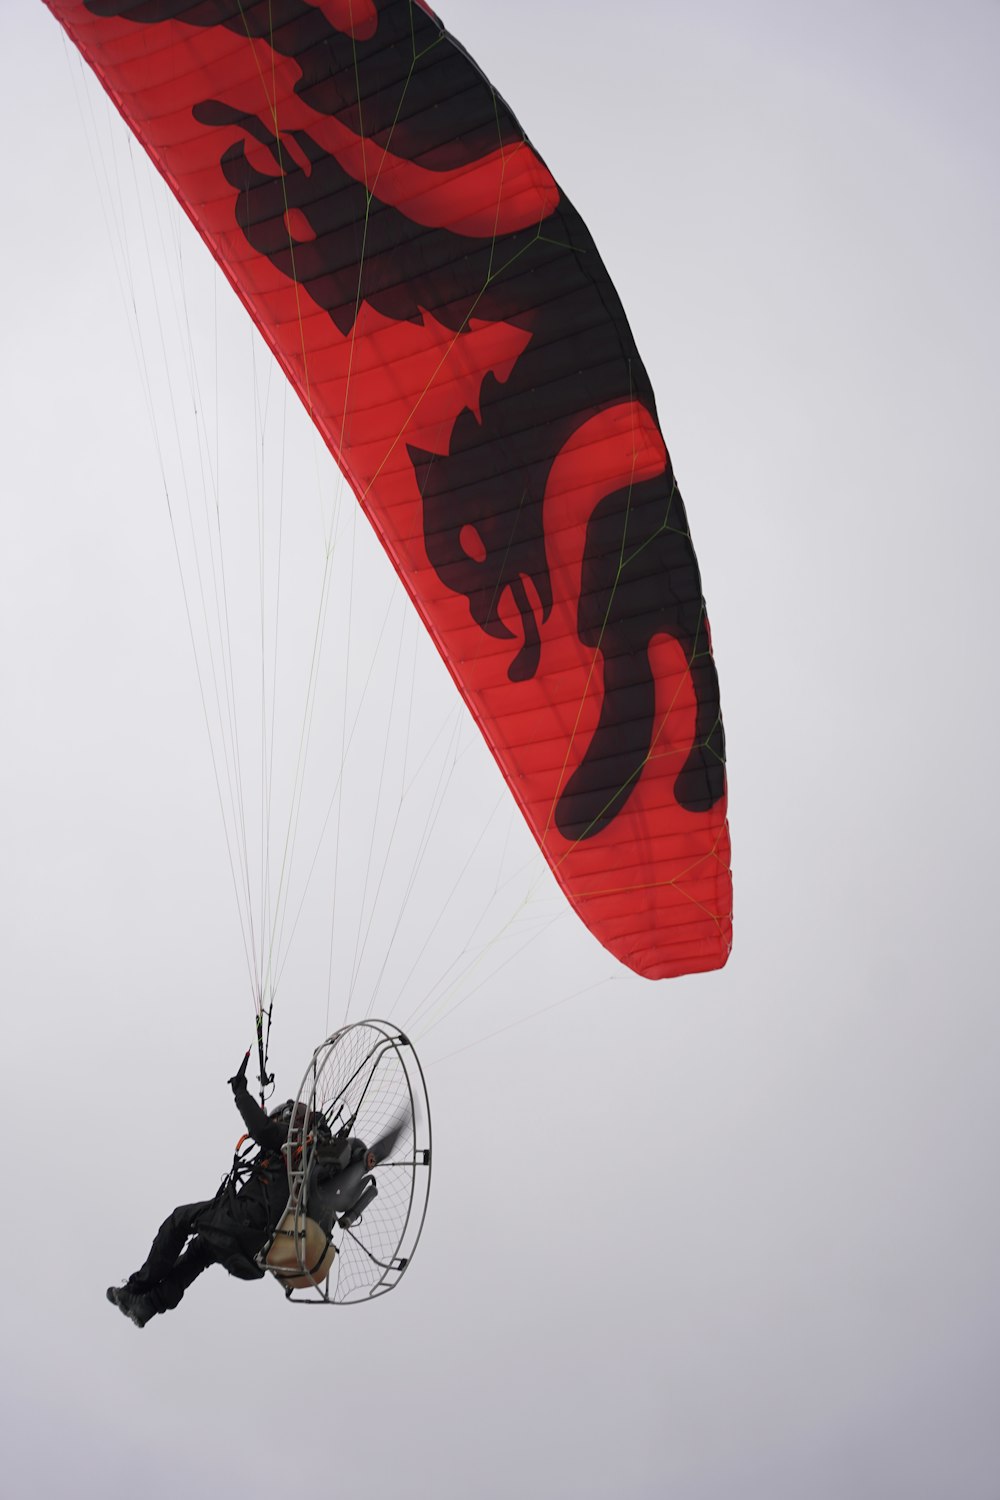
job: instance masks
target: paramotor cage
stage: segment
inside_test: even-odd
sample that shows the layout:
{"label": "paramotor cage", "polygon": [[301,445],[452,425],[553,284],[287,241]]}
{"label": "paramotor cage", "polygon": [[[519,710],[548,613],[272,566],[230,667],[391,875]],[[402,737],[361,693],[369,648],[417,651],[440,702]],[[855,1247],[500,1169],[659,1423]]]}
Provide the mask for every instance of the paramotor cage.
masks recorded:
{"label": "paramotor cage", "polygon": [[289,1200],[284,1215],[257,1259],[281,1283],[290,1301],[344,1305],[368,1301],[395,1288],[410,1262],[422,1230],[429,1194],[431,1167],[431,1122],[424,1075],[408,1037],[385,1021],[369,1020],[342,1027],[315,1050],[302,1082],[284,1150],[289,1174]]}

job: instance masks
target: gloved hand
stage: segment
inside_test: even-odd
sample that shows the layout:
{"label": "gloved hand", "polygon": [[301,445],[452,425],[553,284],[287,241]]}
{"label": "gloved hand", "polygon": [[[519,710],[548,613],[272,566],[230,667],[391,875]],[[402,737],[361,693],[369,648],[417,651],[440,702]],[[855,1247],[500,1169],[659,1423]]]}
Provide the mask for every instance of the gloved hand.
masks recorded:
{"label": "gloved hand", "polygon": [[231,1077],[227,1081],[232,1089],[234,1095],[247,1086],[246,1081],[247,1068],[250,1055],[250,1050],[248,1049],[237,1072]]}

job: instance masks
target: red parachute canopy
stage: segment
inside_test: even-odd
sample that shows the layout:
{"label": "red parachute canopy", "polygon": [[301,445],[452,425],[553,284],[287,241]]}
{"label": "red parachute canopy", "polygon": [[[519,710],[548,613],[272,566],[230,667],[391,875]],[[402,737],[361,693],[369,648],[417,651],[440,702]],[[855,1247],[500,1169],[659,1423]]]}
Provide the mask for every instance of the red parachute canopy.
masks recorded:
{"label": "red parachute canopy", "polygon": [[709,629],[687,518],[656,418],[654,397],[621,304],[588,230],[488,80],[423,3],[400,0],[46,0],[166,179],[247,308],[353,487],[467,703],[564,892],[597,938],[628,966],[652,978],[721,967],[731,948],[731,885],[723,733]]}

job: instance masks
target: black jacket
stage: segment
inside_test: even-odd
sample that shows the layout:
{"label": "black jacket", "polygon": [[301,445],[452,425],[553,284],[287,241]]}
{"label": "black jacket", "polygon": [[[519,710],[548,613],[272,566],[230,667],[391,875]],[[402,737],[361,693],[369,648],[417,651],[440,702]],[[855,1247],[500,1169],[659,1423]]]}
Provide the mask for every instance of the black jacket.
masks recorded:
{"label": "black jacket", "polygon": [[253,1098],[244,1084],[234,1091],[235,1101],[249,1134],[262,1150],[249,1164],[249,1175],[238,1180],[232,1173],[222,1185],[214,1200],[199,1215],[197,1232],[210,1246],[217,1260],[233,1275],[243,1279],[259,1279],[265,1274],[254,1259],[279,1221],[288,1201],[289,1191],[286,1167],[281,1150],[286,1138],[286,1128],[266,1113]]}

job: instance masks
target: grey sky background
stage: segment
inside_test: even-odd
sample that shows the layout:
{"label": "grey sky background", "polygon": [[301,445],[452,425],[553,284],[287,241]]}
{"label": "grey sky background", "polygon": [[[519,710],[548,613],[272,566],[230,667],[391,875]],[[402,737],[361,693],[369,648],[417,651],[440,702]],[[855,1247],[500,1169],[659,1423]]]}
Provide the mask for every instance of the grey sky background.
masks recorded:
{"label": "grey sky background", "polygon": [[[340,905],[329,994],[331,839],[326,840],[278,994],[272,1059],[289,1093],[326,1029],[374,992],[400,1022],[429,997],[414,1029],[431,1087],[436,1149],[430,1212],[419,1256],[397,1293],[368,1309],[308,1310],[211,1270],[174,1313],[139,1334],[104,1303],[104,1286],[133,1270],[170,1207],[213,1192],[240,1127],[224,1083],[251,1038],[252,1006],[160,470],[176,490],[168,389],[153,372],[159,455],[137,360],[103,203],[145,201],[142,171],[98,192],[101,163],[129,163],[121,138],[92,160],[85,134],[107,117],[41,4],[4,4],[0,23],[4,139],[3,505],[0,509],[0,825],[8,1146],[0,1484],[12,1496],[267,1496],[283,1485],[366,1496],[828,1500],[994,1500],[1000,1486],[999,1033],[995,970],[997,515],[1000,9],[993,3],[843,5],[442,1],[442,19],[486,70],[591,226],[637,332],[691,520],[712,621],[729,747],[736,910],[735,954],[721,973],[651,986],[620,969],[564,910],[500,796],[497,778],[361,532],[339,550],[355,556],[350,704],[373,669],[341,823]],[[308,640],[322,515],[336,484],[190,237],[166,217],[172,257],[183,260],[201,368],[221,372],[210,398],[230,509],[250,511],[285,420],[285,505],[306,517],[289,546],[290,618]],[[451,789],[398,930],[389,887],[413,866],[423,811],[391,835],[399,739],[396,662],[418,688],[411,735]],[[337,742],[343,619],[335,612],[316,727],[316,767]],[[255,672],[253,548],[232,523],[253,587],[233,582],[237,647]],[[374,844],[387,889],[357,963],[358,906]],[[433,988],[474,928],[486,957],[450,988]],[[320,824],[332,790],[329,770],[303,802],[306,826]],[[135,289],[163,281],[133,233]]]}

